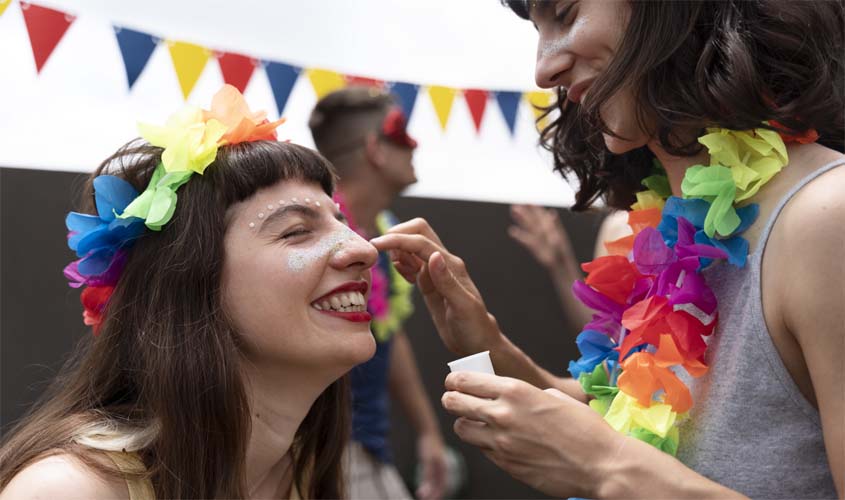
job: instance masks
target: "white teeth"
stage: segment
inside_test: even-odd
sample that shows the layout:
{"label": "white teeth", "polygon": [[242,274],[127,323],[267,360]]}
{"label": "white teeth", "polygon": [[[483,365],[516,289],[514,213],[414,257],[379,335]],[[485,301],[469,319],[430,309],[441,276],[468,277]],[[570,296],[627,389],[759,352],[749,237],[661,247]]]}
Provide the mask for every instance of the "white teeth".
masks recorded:
{"label": "white teeth", "polygon": [[359,292],[348,292],[346,293],[339,293],[325,299],[318,303],[313,303],[313,306],[318,310],[346,312],[361,312],[366,311],[366,300],[363,293]]}

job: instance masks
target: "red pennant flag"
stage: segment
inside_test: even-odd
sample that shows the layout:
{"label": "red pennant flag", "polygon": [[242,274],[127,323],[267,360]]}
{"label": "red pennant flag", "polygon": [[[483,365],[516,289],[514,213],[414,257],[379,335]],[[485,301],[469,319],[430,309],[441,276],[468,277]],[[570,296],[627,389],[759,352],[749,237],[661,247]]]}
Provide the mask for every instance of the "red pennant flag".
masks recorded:
{"label": "red pennant flag", "polygon": [[218,61],[222,74],[225,83],[229,84],[235,87],[242,93],[244,92],[246,87],[250,80],[256,66],[256,61],[252,58],[240,54],[225,52],[220,52],[218,55]]}
{"label": "red pennant flag", "polygon": [[477,89],[468,89],[463,91],[464,97],[470,111],[477,132],[480,132],[480,126],[485,110],[488,98],[488,91]]}
{"label": "red pennant flag", "polygon": [[66,32],[75,17],[63,12],[25,2],[20,3],[30,39],[36,65],[37,72],[40,72],[49,57]]}
{"label": "red pennant flag", "polygon": [[349,75],[346,75],[345,78],[348,86],[365,86],[374,87],[382,89],[386,86],[384,81],[372,78]]}

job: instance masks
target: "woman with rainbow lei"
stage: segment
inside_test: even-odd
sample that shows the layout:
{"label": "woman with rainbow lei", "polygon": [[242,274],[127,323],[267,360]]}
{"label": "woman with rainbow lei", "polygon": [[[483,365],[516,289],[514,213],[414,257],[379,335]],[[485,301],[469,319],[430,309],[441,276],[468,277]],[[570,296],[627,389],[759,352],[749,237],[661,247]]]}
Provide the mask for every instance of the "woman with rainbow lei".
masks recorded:
{"label": "woman with rainbow lei", "polygon": [[84,339],[48,393],[6,437],[0,452],[0,498],[130,498],[338,498],[344,496],[342,462],[350,425],[346,371],[372,357],[375,347],[366,306],[377,250],[349,228],[332,197],[335,175],[330,163],[311,149],[277,140],[275,130],[284,120],[269,122],[264,112],[251,112],[241,94],[228,84],[214,96],[209,111],[190,106],[172,116],[163,127],[140,125],[141,138],[124,146],[97,169],[85,189],[85,213],[72,212],[67,216],[68,244],[78,258],[64,269],[71,287],[83,287],[84,320],[94,334]]}
{"label": "woman with rainbow lei", "polygon": [[843,5],[839,2],[714,1],[691,2],[515,1],[504,2],[539,31],[536,84],[559,91],[552,122],[542,133],[543,144],[554,154],[555,169],[580,181],[574,209],[584,209],[600,197],[615,208],[631,208],[627,218],[633,234],[605,245],[610,254],[583,265],[587,279],[574,285],[573,293],[595,312],[576,340],[582,357],[569,363],[570,379],[558,378],[535,364],[501,332],[459,258],[448,251],[424,219],[404,223],[372,242],[381,250],[393,250],[399,272],[417,282],[444,343],[461,356],[489,349],[498,376],[473,373],[449,374],[443,406],[457,417],[455,432],[512,475],[549,495],[597,498],[829,498],[845,496],[845,399],[842,394],[845,327],[842,254],[845,211],[845,165]]}

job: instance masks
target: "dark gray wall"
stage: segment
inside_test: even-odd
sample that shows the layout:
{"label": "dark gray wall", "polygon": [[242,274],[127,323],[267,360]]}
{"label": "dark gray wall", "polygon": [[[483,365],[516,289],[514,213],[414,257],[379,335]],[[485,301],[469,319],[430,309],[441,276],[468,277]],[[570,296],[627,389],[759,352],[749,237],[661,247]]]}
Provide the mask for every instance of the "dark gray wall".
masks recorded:
{"label": "dark gray wall", "polygon": [[[66,246],[64,216],[72,209],[85,176],[66,173],[0,168],[0,343],[0,378],[2,430],[21,416],[59,367],[63,358],[87,332],[82,322],[78,291],[68,288],[60,270],[74,257]],[[568,360],[577,354],[574,345],[575,328],[568,323],[559,306],[552,282],[526,251],[510,240],[505,231],[510,219],[507,205],[403,197],[396,202],[395,213],[403,220],[418,216],[428,219],[449,249],[464,259],[490,310],[495,314],[503,330],[537,362],[556,373],[564,373]],[[429,395],[434,403],[448,444],[458,449],[466,459],[469,475],[468,498],[546,498],[508,477],[474,448],[458,441],[451,429],[453,419],[438,406],[448,362],[455,358],[441,344],[419,296],[415,297],[417,312],[406,326]],[[575,215],[562,211],[561,216],[572,237],[579,260],[589,260],[601,216],[595,214]],[[394,408],[393,441],[398,467],[409,478],[414,466],[414,436],[399,412]]]}

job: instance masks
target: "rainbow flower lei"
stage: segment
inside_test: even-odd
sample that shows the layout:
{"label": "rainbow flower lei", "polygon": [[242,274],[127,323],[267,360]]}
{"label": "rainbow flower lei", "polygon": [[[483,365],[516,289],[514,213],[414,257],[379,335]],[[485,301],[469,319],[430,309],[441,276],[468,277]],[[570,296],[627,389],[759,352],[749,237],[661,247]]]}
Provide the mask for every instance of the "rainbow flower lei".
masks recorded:
{"label": "rainbow flower lei", "polygon": [[69,247],[80,257],[65,267],[64,274],[72,288],[86,287],[82,292],[83,318],[86,325],[92,326],[96,336],[99,332],[108,302],[124,268],[130,247],[147,230],[160,231],[171,219],[176,208],[178,188],[187,182],[193,174],[202,174],[215,159],[219,148],[226,145],[259,140],[277,140],[276,129],[285,119],[269,122],[265,112],[251,112],[241,92],[231,85],[225,85],[214,95],[210,111],[190,105],[171,116],[164,127],[139,124],[140,135],[152,145],[162,147],[164,151],[146,189],[140,194],[126,181],[113,175],[100,175],[93,180],[97,215],[70,212],[66,219]]}
{"label": "rainbow flower lei", "polygon": [[694,404],[689,389],[675,373],[682,368],[693,378],[707,373],[705,338],[714,332],[718,319],[716,298],[700,271],[719,258],[736,267],[744,267],[748,253],[748,242],[740,236],[756,219],[760,211],[757,204],[736,205],[748,200],[789,162],[783,139],[804,142],[805,137],[782,136],[764,127],[747,131],[709,129],[698,141],[710,151],[710,166],[697,165],[688,169],[682,182],[682,197],[673,197],[664,171],[656,164],[653,174],[642,181],[647,190],[637,193],[637,201],[628,213],[628,223],[634,234],[605,244],[609,254],[582,265],[587,278],[572,285],[575,296],[596,313],[575,340],[582,357],[569,363],[569,372],[578,379],[585,393],[593,397],[589,404],[615,429],[675,456],[679,442],[678,424]]}

